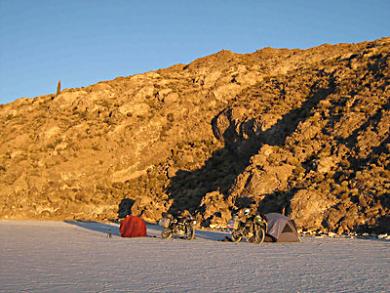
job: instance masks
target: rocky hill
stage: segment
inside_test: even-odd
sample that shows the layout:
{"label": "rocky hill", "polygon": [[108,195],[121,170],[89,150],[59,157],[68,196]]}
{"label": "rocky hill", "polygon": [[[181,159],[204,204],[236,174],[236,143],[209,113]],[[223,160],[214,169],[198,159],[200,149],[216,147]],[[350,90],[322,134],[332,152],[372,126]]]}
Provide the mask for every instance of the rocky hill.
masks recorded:
{"label": "rocky hill", "polygon": [[118,78],[82,88],[65,90],[58,94],[18,100],[0,107],[0,217],[4,219],[36,218],[67,219],[116,219],[119,202],[133,201],[132,211],[150,221],[159,220],[162,212],[172,209],[196,209],[201,225],[215,227],[226,225],[232,206],[248,205],[263,212],[286,210],[301,228],[314,231],[333,231],[341,234],[353,231],[390,231],[390,202],[389,139],[390,109],[389,65],[390,37],[375,41],[356,44],[324,45],[307,50],[263,49],[250,54],[240,54],[224,51],[199,59],[187,65],[181,65],[133,76]]}

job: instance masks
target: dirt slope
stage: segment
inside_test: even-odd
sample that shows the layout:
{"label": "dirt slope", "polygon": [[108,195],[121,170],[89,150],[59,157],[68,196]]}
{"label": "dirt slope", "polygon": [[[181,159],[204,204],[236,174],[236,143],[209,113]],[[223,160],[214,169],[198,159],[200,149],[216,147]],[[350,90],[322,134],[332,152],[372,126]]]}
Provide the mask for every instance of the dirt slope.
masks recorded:
{"label": "dirt slope", "polygon": [[356,44],[323,45],[309,50],[263,49],[251,54],[240,54],[224,51],[197,60],[187,65],[178,65],[148,73],[106,81],[83,88],[65,90],[59,94],[19,100],[0,107],[0,217],[4,218],[105,219],[115,218],[119,203],[125,198],[135,200],[132,211],[151,221],[159,220],[162,212],[171,209],[196,208],[201,225],[214,227],[226,225],[232,205],[248,205],[263,212],[286,210],[301,228],[310,230],[333,231],[340,233],[359,230],[390,231],[389,123],[390,119],[389,98],[389,66],[390,38]]}

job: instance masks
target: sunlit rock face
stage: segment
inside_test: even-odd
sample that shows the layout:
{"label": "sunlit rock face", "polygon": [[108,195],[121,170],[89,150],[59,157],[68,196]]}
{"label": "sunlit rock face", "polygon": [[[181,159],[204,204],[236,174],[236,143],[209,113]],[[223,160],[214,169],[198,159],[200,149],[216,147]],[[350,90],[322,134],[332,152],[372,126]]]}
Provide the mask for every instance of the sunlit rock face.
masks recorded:
{"label": "sunlit rock face", "polygon": [[240,54],[224,51],[197,60],[187,65],[178,65],[148,73],[119,78],[78,89],[65,89],[59,94],[19,100],[0,106],[0,218],[113,219],[117,217],[118,205],[125,197],[134,201],[131,211],[149,221],[157,221],[165,211],[189,209],[194,212],[202,226],[224,227],[230,216],[230,210],[246,200],[252,208],[261,212],[280,212],[283,208],[303,229],[344,233],[362,230],[389,231],[390,200],[389,195],[389,96],[389,60],[390,38],[356,44],[324,45],[307,50],[263,49],[250,54]]}

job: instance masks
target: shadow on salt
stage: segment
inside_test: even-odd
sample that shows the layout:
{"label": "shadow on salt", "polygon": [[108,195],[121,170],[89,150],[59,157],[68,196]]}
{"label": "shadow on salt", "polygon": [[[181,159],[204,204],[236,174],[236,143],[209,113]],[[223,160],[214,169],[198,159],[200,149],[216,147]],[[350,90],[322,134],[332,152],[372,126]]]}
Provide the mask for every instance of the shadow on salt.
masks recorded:
{"label": "shadow on salt", "polygon": [[[106,235],[120,236],[119,225],[115,223],[104,223],[92,221],[65,221],[65,223],[79,227],[90,231],[102,233]],[[196,230],[196,238],[201,239],[216,241],[221,241],[225,239],[229,235],[227,232],[211,231],[200,230]],[[152,224],[147,224],[147,233],[148,237],[154,237],[159,238],[162,230],[160,226]]]}

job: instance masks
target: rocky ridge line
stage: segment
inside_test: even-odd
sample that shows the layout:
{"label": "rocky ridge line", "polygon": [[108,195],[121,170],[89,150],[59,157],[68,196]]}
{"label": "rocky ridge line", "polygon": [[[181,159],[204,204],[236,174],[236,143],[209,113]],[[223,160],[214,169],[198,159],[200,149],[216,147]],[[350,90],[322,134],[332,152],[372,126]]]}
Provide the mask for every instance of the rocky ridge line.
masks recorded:
{"label": "rocky ridge line", "polygon": [[194,209],[202,226],[223,227],[230,216],[230,208],[239,205],[247,205],[262,212],[280,211],[284,208],[302,230],[347,233],[358,231],[389,232],[390,223],[389,172],[389,58],[390,38],[356,44],[323,45],[309,50],[263,49],[251,54],[240,54],[224,51],[197,60],[187,65],[178,65],[148,73],[116,79],[77,89],[67,89],[59,94],[19,100],[0,106],[0,218],[115,219],[119,204],[125,197],[134,201],[132,211],[150,221],[159,220],[162,212],[172,209]]}

